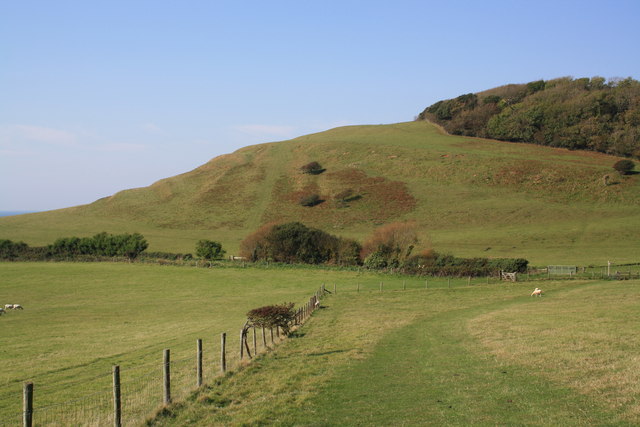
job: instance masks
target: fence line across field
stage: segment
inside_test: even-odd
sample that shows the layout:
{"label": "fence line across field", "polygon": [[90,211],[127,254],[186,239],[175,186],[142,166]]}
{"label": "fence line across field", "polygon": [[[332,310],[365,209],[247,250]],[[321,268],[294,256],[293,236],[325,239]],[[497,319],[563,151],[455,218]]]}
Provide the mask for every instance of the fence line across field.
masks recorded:
{"label": "fence line across field", "polygon": [[[105,380],[111,376],[111,386],[101,386],[102,390],[85,394],[76,398],[38,407],[38,386],[30,381],[23,384],[22,396],[23,404],[21,420],[4,419],[11,425],[21,425],[28,427],[35,425],[60,426],[75,426],[112,425],[116,427],[141,423],[158,408],[188,397],[191,392],[217,377],[242,364],[246,356],[251,358],[272,348],[285,337],[278,327],[257,329],[253,327],[252,346],[248,341],[248,334],[244,334],[239,341],[246,351],[241,351],[239,357],[234,357],[234,352],[229,350],[226,332],[220,335],[220,356],[210,357],[206,351],[203,338],[198,338],[195,343],[195,356],[174,358],[169,348],[162,351],[162,363],[152,367],[148,363],[129,370],[119,365],[112,365],[112,373],[93,376],[89,380]],[[319,306],[318,302],[324,291],[321,289],[312,296],[307,303],[297,309],[294,318],[294,328],[303,324]],[[72,384],[87,384],[86,380],[74,380]],[[42,388],[55,391],[54,384]]]}

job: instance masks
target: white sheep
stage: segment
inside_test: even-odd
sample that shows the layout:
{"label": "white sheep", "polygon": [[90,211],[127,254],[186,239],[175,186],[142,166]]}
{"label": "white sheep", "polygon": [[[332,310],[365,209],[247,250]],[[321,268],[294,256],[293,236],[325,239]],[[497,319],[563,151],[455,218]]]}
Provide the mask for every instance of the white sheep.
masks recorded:
{"label": "white sheep", "polygon": [[4,307],[5,310],[12,309],[13,305],[14,304],[5,304]]}
{"label": "white sheep", "polygon": [[542,293],[542,290],[536,287],[532,293],[531,292],[531,296],[537,296],[541,297]]}
{"label": "white sheep", "polygon": [[23,310],[23,307],[19,304],[13,304],[12,310],[13,308],[13,310],[17,310],[18,309]]}
{"label": "white sheep", "polygon": [[0,309],[0,315],[5,314],[6,314],[6,313],[5,309],[1,308]]}

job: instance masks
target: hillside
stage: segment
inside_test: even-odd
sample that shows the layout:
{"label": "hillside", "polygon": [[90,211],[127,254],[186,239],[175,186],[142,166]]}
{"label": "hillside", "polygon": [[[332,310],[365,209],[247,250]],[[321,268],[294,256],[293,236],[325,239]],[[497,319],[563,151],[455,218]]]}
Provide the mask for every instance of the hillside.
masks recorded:
{"label": "hillside", "polygon": [[453,134],[491,138],[507,141],[525,142],[556,147],[591,150],[615,155],[640,157],[640,82],[630,78],[606,80],[600,77],[574,79],[562,78],[547,81],[541,80],[523,84],[510,84],[478,93],[469,93],[456,98],[438,102],[428,107],[418,116],[419,120],[429,120],[437,123]]}
{"label": "hillside", "polygon": [[[617,176],[611,167],[619,158],[601,154],[446,135],[430,123],[419,121],[388,125],[343,127],[282,142],[251,146],[214,159],[192,171],[156,182],[148,187],[123,191],[90,204],[49,212],[0,218],[0,237],[42,246],[61,236],[86,236],[101,232],[140,232],[150,241],[150,251],[194,252],[195,241],[204,238],[221,241],[229,254],[236,253],[240,240],[266,222],[300,221],[338,235],[364,240],[375,226],[393,221],[416,220],[421,230],[423,246],[463,256],[513,256],[529,258],[534,264],[559,263],[636,262],[640,227],[640,176]],[[316,192],[324,202],[310,208],[299,205],[300,196]],[[317,160],[325,170],[318,175],[302,174],[299,167]],[[335,199],[335,195],[350,188],[354,195],[346,204]],[[602,183],[605,173],[612,176],[609,186]]]}

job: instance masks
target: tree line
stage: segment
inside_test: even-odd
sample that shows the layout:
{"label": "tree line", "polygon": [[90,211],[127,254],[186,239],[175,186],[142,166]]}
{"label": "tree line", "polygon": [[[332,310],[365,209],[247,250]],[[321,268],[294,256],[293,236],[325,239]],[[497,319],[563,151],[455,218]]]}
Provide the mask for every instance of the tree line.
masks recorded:
{"label": "tree line", "polygon": [[443,126],[446,131],[452,134],[496,139],[507,141],[533,143],[547,146],[596,151],[620,156],[640,158],[640,82],[631,78],[607,80],[601,77],[575,79],[567,77],[547,81],[540,80],[523,84],[510,84],[478,93],[465,94],[456,98],[437,102],[420,113],[416,120],[428,120]]}
{"label": "tree line", "polygon": [[[96,260],[106,257],[122,257],[132,260],[137,259],[148,247],[148,241],[139,233],[127,234],[110,234],[103,232],[90,237],[64,237],[56,239],[53,243],[46,246],[32,247],[23,242],[16,242],[6,239],[0,239],[0,260],[28,260],[32,261],[51,260]],[[226,252],[219,242],[203,239],[196,243],[196,256],[208,260],[214,260],[222,258]],[[179,259],[188,260],[194,257],[190,254],[179,254],[164,252],[144,253],[148,258],[153,258],[175,260]]]}
{"label": "tree line", "polygon": [[[460,258],[449,254],[439,253],[430,248],[419,249],[418,228],[414,221],[392,223],[376,228],[363,244],[353,239],[336,236],[298,222],[265,225],[249,235],[240,244],[240,255],[251,262],[264,261],[291,264],[319,264],[345,266],[360,266],[373,270],[391,270],[413,275],[474,276],[486,276],[502,270],[513,272],[526,272],[529,262],[525,259]],[[123,257],[132,260],[138,258],[149,247],[147,242],[140,233],[114,235],[103,232],[90,237],[67,237],[56,239],[53,244],[41,247],[29,247],[26,243],[0,239],[0,260],[21,261],[71,260],[98,261],[103,258]],[[200,259],[214,260],[223,258],[226,252],[219,242],[202,239],[196,243],[196,254]],[[192,254],[176,254],[161,252],[154,252],[143,255],[148,258],[192,260]]]}
{"label": "tree line", "polygon": [[355,240],[332,235],[321,230],[309,227],[299,222],[292,222],[283,224],[267,224],[245,238],[241,243],[241,255],[251,261],[361,266],[374,270],[392,270],[403,273],[418,275],[467,276],[484,276],[497,273],[501,270],[513,272],[527,272],[528,263],[526,259],[459,258],[449,254],[442,254],[430,249],[416,250],[419,244],[416,222],[400,222],[388,224],[375,229],[372,234],[362,245]]}
{"label": "tree line", "polygon": [[15,242],[5,239],[0,240],[0,259],[9,260],[45,260],[68,259],[82,259],[102,257],[125,257],[131,260],[137,258],[149,245],[142,235],[138,233],[114,235],[103,232],[90,237],[64,237],[56,239],[52,244],[41,247],[31,247],[23,242]]}

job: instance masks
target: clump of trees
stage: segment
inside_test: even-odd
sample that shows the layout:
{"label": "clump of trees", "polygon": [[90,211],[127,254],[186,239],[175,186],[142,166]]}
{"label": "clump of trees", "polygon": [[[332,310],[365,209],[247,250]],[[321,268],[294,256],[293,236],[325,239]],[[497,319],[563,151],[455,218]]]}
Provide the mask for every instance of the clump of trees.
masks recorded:
{"label": "clump of trees", "polygon": [[280,327],[285,335],[289,333],[291,325],[294,323],[295,317],[294,303],[286,303],[278,305],[270,305],[250,310],[247,314],[248,322],[251,326],[269,328]]}
{"label": "clump of trees", "polygon": [[13,260],[39,260],[62,259],[87,259],[93,257],[125,257],[132,260],[138,257],[149,245],[142,235],[138,233],[114,235],[103,232],[90,237],[66,237],[56,239],[53,244],[42,247],[30,247],[22,242],[13,242],[9,240],[0,240],[0,259]]}
{"label": "clump of trees", "polygon": [[440,101],[428,107],[418,116],[418,120],[429,120],[439,124],[452,134],[491,138],[508,141],[533,143],[547,146],[590,150],[623,156],[640,158],[640,82],[631,78],[607,80],[601,77],[572,79],[567,77],[548,81],[540,80],[524,84],[512,84],[477,93],[465,94],[453,99]]}
{"label": "clump of trees", "polygon": [[214,241],[203,239],[197,242],[196,247],[196,255],[201,258],[208,260],[215,260],[223,258],[226,252],[222,247],[221,243]]}
{"label": "clump of trees", "polygon": [[309,227],[299,222],[293,222],[277,225],[271,224],[264,226],[244,239],[241,243],[241,255],[253,261],[261,260],[288,263],[320,264],[324,263],[340,265],[355,265],[359,263],[359,253],[361,249],[360,245],[354,240],[337,237],[321,230]]}
{"label": "clump of trees", "polygon": [[416,222],[397,222],[382,226],[373,231],[373,235],[364,242],[361,254],[365,266],[376,269],[390,267],[395,268],[400,267],[411,254],[418,242],[417,227]]}
{"label": "clump of trees", "polygon": [[83,255],[104,256],[108,257],[123,256],[133,260],[148,247],[148,243],[141,234],[137,233],[129,234],[114,235],[103,232],[90,237],[81,238],[75,237],[60,238],[47,248],[53,256],[68,257],[72,257]]}
{"label": "clump of trees", "polygon": [[613,169],[617,171],[622,175],[627,175],[631,173],[635,167],[635,165],[633,161],[627,159],[623,159],[623,160],[618,161],[613,165]]}

